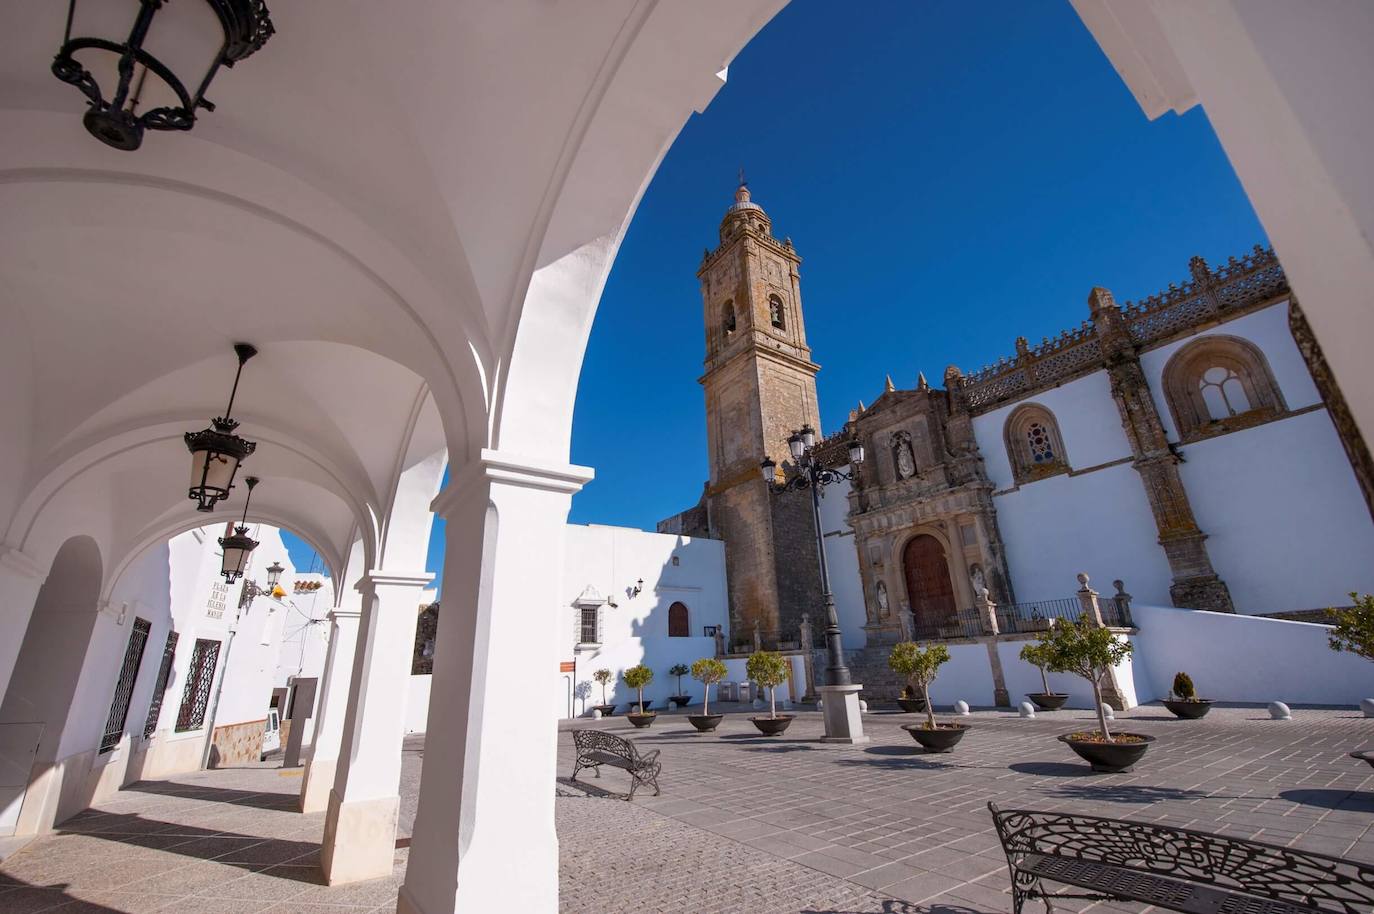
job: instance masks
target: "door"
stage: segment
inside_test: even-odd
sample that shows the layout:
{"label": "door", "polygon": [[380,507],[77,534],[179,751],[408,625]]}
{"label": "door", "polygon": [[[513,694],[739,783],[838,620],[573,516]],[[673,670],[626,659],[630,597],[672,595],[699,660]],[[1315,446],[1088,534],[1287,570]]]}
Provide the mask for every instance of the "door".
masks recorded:
{"label": "door", "polygon": [[927,534],[921,534],[912,539],[905,548],[903,558],[908,595],[918,637],[932,637],[940,626],[957,624],[957,611],[949,569],[943,547],[937,539]]}

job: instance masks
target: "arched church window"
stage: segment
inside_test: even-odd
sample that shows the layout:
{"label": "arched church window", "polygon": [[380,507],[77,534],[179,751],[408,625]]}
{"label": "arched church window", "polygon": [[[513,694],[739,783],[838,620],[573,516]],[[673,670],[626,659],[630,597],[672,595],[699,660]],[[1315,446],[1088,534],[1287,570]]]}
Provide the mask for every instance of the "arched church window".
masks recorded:
{"label": "arched church window", "polygon": [[690,637],[689,613],[686,605],[681,602],[675,602],[669,607],[668,618],[668,637]]}
{"label": "arched church window", "polygon": [[732,300],[727,300],[722,307],[722,328],[725,334],[733,333],[736,329],[736,317],[734,305]]}
{"label": "arched church window", "polygon": [[1284,401],[1263,354],[1254,344],[1236,337],[1215,335],[1198,339],[1181,348],[1166,364],[1163,380],[1164,392],[1181,440],[1185,442],[1245,427],[1272,418],[1285,411]]}
{"label": "arched church window", "polygon": [[1049,410],[1037,404],[1026,404],[1013,411],[1005,425],[1005,441],[1014,479],[1019,484],[1068,471],[1069,466],[1056,420]]}
{"label": "arched church window", "polygon": [[772,327],[779,329],[785,329],[785,317],[783,304],[779,296],[772,294],[769,298],[769,304],[770,320]]}

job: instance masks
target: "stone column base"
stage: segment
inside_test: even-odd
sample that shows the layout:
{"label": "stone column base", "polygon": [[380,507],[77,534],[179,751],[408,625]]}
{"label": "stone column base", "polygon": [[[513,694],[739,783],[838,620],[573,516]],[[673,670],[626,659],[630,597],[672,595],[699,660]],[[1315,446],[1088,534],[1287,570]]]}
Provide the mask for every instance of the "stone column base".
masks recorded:
{"label": "stone column base", "polygon": [[392,875],[394,867],[396,832],[400,799],[396,796],[344,803],[336,791],[330,790],[329,806],[321,848],[321,868],[327,884],[331,886]]}
{"label": "stone column base", "polygon": [[1176,578],[1170,587],[1170,599],[1176,607],[1224,613],[1234,613],[1235,609],[1226,584],[1214,574],[1185,578]]}
{"label": "stone column base", "polygon": [[858,744],[869,742],[870,738],[864,734],[859,704],[859,693],[863,687],[859,683],[841,686],[819,686],[817,690],[823,703],[823,713],[825,733],[821,741],[831,743]]}
{"label": "stone column base", "polygon": [[337,759],[316,759],[312,758],[307,761],[304,769],[301,793],[299,799],[299,808],[302,813],[314,813],[328,809],[337,766]]}
{"label": "stone column base", "polygon": [[994,699],[996,707],[1004,708],[1008,708],[1012,707],[1009,692],[1004,688],[996,688],[994,691]]}

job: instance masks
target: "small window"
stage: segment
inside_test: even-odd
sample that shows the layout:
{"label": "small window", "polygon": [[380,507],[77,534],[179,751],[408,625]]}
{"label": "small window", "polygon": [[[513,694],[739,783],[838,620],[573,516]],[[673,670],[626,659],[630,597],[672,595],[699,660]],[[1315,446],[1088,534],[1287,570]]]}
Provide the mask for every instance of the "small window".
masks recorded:
{"label": "small window", "polygon": [[1180,440],[1188,441],[1242,428],[1273,418],[1285,411],[1284,401],[1261,351],[1250,342],[1236,337],[1213,335],[1195,340],[1182,348],[1170,359],[1164,370],[1163,384],[1165,397],[1175,422]]}
{"label": "small window", "polygon": [[1067,471],[1069,466],[1056,420],[1051,412],[1039,404],[1026,404],[1013,411],[1008,419],[1004,430],[1005,442],[1014,478],[1017,484],[1028,482]]}
{"label": "small window", "polygon": [[722,307],[722,328],[724,333],[728,335],[736,331],[736,315],[734,306],[732,300],[727,300]]}
{"label": "small window", "polygon": [[668,620],[668,637],[689,637],[690,633],[688,608],[681,602],[675,602],[669,607]]}
{"label": "small window", "polygon": [[211,688],[214,678],[221,642],[217,640],[196,639],[186,678],[186,682],[175,728],[176,732],[185,732],[200,729],[204,724]]}
{"label": "small window", "polygon": [[680,565],[680,557],[676,555],[671,557],[671,565],[675,567]]}
{"label": "small window", "polygon": [[586,644],[600,644],[599,625],[600,608],[596,606],[583,606],[580,611],[581,621],[580,642]]}
{"label": "small window", "polygon": [[783,303],[779,296],[775,295],[771,295],[769,299],[769,303],[770,321],[773,328],[780,329],[786,329],[784,309]]}

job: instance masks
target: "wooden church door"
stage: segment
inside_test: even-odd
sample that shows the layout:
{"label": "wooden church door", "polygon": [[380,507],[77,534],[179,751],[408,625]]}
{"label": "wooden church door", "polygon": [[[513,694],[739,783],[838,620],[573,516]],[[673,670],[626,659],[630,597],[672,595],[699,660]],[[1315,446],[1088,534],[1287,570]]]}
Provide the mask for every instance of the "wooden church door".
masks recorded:
{"label": "wooden church door", "polygon": [[957,617],[957,609],[948,565],[941,543],[931,535],[923,534],[913,538],[904,549],[903,562],[910,605],[918,632],[927,632],[940,626],[954,623]]}

